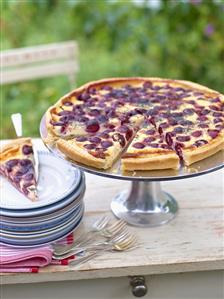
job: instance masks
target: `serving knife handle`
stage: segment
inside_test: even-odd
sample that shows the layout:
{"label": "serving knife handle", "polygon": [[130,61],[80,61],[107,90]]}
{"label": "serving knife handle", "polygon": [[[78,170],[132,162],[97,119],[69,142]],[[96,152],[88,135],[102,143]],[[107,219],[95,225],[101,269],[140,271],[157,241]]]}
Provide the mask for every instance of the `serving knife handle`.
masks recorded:
{"label": "serving knife handle", "polygon": [[12,122],[16,133],[17,137],[22,137],[22,117],[21,113],[15,113],[17,114],[12,114],[11,117]]}

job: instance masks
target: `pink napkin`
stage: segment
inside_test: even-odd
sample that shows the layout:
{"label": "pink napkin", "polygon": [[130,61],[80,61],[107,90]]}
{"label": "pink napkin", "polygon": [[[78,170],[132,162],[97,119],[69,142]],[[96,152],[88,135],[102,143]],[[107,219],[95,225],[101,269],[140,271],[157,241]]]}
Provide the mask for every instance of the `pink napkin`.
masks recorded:
{"label": "pink napkin", "polygon": [[[67,265],[69,259],[73,259],[74,256],[67,259],[57,261],[52,259],[53,250],[51,245],[47,245],[39,247],[29,248],[21,248],[11,247],[3,245],[0,245],[0,272],[24,272],[37,273],[40,267],[44,267],[48,265],[53,264]],[[62,240],[57,242],[57,244],[64,245],[73,243],[74,239],[73,238],[73,234],[71,234]]]}

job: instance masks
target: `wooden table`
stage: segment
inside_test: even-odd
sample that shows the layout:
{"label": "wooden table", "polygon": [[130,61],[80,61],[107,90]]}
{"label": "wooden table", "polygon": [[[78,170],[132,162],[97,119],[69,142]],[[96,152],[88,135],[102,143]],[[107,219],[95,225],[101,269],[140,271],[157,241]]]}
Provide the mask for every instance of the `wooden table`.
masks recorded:
{"label": "wooden table", "polygon": [[[140,228],[130,227],[130,230],[139,237],[142,247],[130,252],[116,253],[106,253],[85,264],[78,267],[80,268],[69,266],[51,266],[41,269],[38,274],[3,274],[1,277],[1,284],[30,283],[52,281],[79,280],[95,278],[117,277],[135,275],[143,275],[197,271],[202,271],[224,269],[224,211],[223,207],[224,203],[223,192],[223,170],[202,176],[178,181],[166,182],[162,184],[164,190],[171,193],[178,201],[179,205],[179,211],[176,218],[169,223],[155,228]],[[108,214],[112,219],[114,217],[110,210],[110,203],[113,197],[121,190],[129,186],[129,182],[122,181],[99,177],[94,175],[86,174],[86,180],[87,188],[85,196],[85,216],[79,232],[89,227],[98,218]],[[40,140],[35,140],[40,149],[45,149]]]}

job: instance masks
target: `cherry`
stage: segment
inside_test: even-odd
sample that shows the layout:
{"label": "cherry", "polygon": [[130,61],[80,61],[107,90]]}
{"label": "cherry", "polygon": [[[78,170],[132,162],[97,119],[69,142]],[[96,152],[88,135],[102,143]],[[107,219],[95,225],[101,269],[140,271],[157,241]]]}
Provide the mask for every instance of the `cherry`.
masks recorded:
{"label": "cherry", "polygon": [[146,137],[144,140],[145,143],[151,143],[151,142],[156,140],[156,138],[152,136],[150,137]]}
{"label": "cherry", "polygon": [[30,181],[34,179],[34,175],[31,173],[29,173],[25,175],[24,178],[25,180]]}
{"label": "cherry", "polygon": [[175,127],[173,131],[175,133],[183,133],[184,131],[183,127]]}
{"label": "cherry", "polygon": [[27,159],[24,159],[20,160],[20,165],[23,166],[31,166],[32,164],[31,160]]}
{"label": "cherry", "polygon": [[200,137],[202,135],[202,131],[196,130],[198,131],[194,131],[191,135],[194,137]]}
{"label": "cherry", "polygon": [[77,137],[76,140],[76,141],[80,142],[84,142],[87,141],[87,137],[83,136],[79,136],[81,137]]}
{"label": "cherry", "polygon": [[26,145],[24,145],[22,149],[23,154],[26,155],[32,154],[33,152],[32,146]]}
{"label": "cherry", "polygon": [[105,132],[100,133],[99,136],[100,137],[104,139],[107,139],[111,136],[109,134],[104,131]]}
{"label": "cherry", "polygon": [[96,144],[85,144],[84,147],[89,150],[95,149],[96,148]]}
{"label": "cherry", "polygon": [[183,110],[183,114],[186,115],[190,115],[194,114],[194,109],[192,108],[187,108]]}
{"label": "cherry", "polygon": [[217,123],[222,123],[223,122],[222,118],[216,118],[212,121],[216,124]]}
{"label": "cherry", "polygon": [[161,136],[163,134],[163,130],[161,126],[159,126],[158,131]]}
{"label": "cherry", "polygon": [[89,140],[89,142],[96,144],[98,144],[102,141],[101,140],[99,137],[95,136],[94,137],[90,137]]}
{"label": "cherry", "polygon": [[142,149],[146,146],[144,144],[140,142],[137,142],[132,145],[134,148],[141,149]]}
{"label": "cherry", "polygon": [[108,148],[112,146],[114,144],[110,141],[103,141],[102,140],[101,145],[103,148]]}
{"label": "cherry", "polygon": [[86,125],[86,131],[90,133],[94,133],[97,132],[100,128],[100,126],[97,120],[89,120]]}
{"label": "cherry", "polygon": [[190,140],[190,136],[177,136],[176,139],[181,142],[186,142]]}
{"label": "cherry", "polygon": [[208,143],[206,140],[198,140],[192,145],[196,145],[194,146],[198,147]]}
{"label": "cherry", "polygon": [[208,130],[208,133],[211,138],[216,138],[218,136],[219,132],[218,130]]}
{"label": "cherry", "polygon": [[17,159],[13,159],[6,162],[6,167],[12,168],[12,167],[16,166],[19,162],[19,160]]}
{"label": "cherry", "polygon": [[114,141],[118,141],[122,147],[124,147],[126,143],[124,136],[120,135],[122,134],[116,133],[114,134],[113,134],[112,138]]}
{"label": "cherry", "polygon": [[157,132],[153,129],[148,129],[150,130],[145,131],[145,134],[149,135],[153,135]]}
{"label": "cherry", "polygon": [[171,134],[172,133],[167,132],[169,133],[166,133],[165,137],[166,143],[170,146],[173,144],[173,140]]}

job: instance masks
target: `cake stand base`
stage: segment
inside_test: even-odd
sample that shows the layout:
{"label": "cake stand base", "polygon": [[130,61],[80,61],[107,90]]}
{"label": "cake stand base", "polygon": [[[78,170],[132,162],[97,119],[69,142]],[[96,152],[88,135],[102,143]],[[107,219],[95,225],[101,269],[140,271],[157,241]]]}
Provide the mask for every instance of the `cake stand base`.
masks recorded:
{"label": "cake stand base", "polygon": [[112,211],[115,215],[117,217],[124,220],[128,223],[135,226],[147,227],[151,227],[160,225],[165,223],[171,220],[177,213],[178,207],[176,200],[169,194],[162,191],[160,182],[134,181],[132,181],[131,189],[128,191],[124,191],[120,193],[112,200],[111,207]]}

